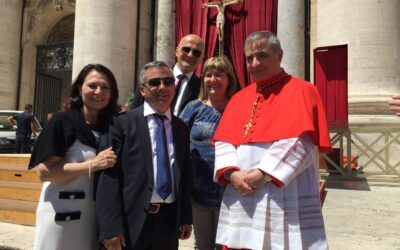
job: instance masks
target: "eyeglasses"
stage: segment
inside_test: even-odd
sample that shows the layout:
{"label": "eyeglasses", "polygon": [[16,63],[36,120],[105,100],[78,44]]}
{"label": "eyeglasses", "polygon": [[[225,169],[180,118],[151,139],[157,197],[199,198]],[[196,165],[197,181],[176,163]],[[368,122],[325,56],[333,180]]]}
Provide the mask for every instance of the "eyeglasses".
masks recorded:
{"label": "eyeglasses", "polygon": [[184,46],[182,47],[181,48],[181,52],[185,54],[189,54],[191,50],[192,52],[192,53],[195,57],[200,58],[202,54],[202,52],[201,51],[196,49],[192,49],[189,47]]}
{"label": "eyeglasses", "polygon": [[145,83],[148,83],[149,86],[154,87],[159,87],[161,85],[161,81],[163,82],[164,86],[169,87],[175,84],[175,78],[173,77],[166,77],[162,78],[152,78],[146,81]]}

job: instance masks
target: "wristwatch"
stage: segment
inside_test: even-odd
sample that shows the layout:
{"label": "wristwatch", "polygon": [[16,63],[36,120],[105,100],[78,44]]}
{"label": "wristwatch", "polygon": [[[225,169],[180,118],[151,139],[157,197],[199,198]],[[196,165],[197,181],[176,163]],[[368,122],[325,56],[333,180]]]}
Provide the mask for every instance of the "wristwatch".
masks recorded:
{"label": "wristwatch", "polygon": [[235,169],[231,169],[226,171],[225,171],[223,175],[226,180],[230,181],[231,174],[234,172],[239,171]]}
{"label": "wristwatch", "polygon": [[262,171],[261,172],[263,173],[264,179],[265,182],[269,182],[273,180],[272,179],[269,175]]}

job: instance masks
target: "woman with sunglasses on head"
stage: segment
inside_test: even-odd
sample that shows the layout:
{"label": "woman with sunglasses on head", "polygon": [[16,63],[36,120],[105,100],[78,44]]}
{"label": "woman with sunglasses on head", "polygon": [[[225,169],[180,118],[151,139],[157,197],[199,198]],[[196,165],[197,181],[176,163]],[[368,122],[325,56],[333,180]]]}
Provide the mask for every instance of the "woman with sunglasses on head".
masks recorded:
{"label": "woman with sunglasses on head", "polygon": [[182,112],[180,117],[188,126],[190,130],[190,145],[193,175],[192,176],[192,200],[194,232],[195,236],[197,249],[202,250],[214,249],[220,203],[221,203],[223,190],[219,185],[213,182],[214,166],[214,149],[211,144],[211,140],[224,110],[230,98],[238,91],[239,87],[234,69],[228,58],[223,56],[209,58],[203,65],[202,82],[199,99],[189,103]]}
{"label": "woman with sunglasses on head", "polygon": [[100,248],[96,238],[96,215],[94,201],[94,172],[108,168],[113,166],[117,158],[111,147],[95,154],[99,145],[100,137],[107,129],[113,115],[117,113],[117,106],[118,92],[116,80],[112,72],[104,66],[99,64],[89,64],[83,68],[70,88],[64,107],[64,112],[56,113],[46,126],[39,136],[30,160],[29,169],[35,168],[39,177],[43,184],[36,215],[36,227],[34,245],[34,249],[78,249],[87,250]]}

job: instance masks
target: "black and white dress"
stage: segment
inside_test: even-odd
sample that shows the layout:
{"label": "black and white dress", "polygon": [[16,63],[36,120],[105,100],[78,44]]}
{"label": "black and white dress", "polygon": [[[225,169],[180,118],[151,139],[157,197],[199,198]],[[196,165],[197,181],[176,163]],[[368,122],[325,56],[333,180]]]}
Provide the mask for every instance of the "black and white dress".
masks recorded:
{"label": "black and white dress", "polygon": [[[99,244],[96,238],[97,229],[96,222],[96,214],[94,196],[94,175],[89,176],[89,173],[71,180],[44,182],[42,189],[36,214],[36,226],[34,242],[34,249],[68,249],[81,250],[99,249]],[[61,164],[74,162],[77,163],[86,161],[95,157],[98,142],[102,129],[91,128],[84,120],[82,113],[78,110],[73,110],[66,112],[57,113],[45,128],[40,135],[34,149],[29,167],[30,169],[42,162],[46,157],[55,155],[63,158]]]}

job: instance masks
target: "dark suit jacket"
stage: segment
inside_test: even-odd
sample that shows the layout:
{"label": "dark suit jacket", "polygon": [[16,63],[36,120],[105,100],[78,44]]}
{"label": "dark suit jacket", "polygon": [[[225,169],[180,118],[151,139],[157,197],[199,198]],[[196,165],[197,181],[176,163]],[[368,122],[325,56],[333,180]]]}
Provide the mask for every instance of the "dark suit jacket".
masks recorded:
{"label": "dark suit jacket", "polygon": [[[154,179],[150,137],[147,121],[143,114],[143,106],[117,116],[110,128],[110,134],[105,137],[102,144],[112,145],[117,155],[117,162],[115,166],[104,171],[100,174],[96,198],[97,215],[98,219],[100,240],[111,237],[121,233],[125,233],[125,237],[129,245],[133,246],[137,240],[147,215],[146,210],[149,206],[153,188],[153,179]],[[191,165],[189,151],[189,134],[187,126],[177,118],[172,115],[172,128],[175,151],[175,183],[177,210],[176,215],[176,224],[170,229],[175,231],[178,238],[179,226],[185,224],[192,224],[191,195]]]}
{"label": "dark suit jacket", "polygon": [[[181,105],[179,106],[178,117],[179,115],[189,102],[194,100],[198,98],[200,90],[201,84],[201,80],[194,74],[193,74],[188,83],[188,85],[184,94],[182,97]],[[133,103],[132,103],[131,107],[134,108],[141,106],[144,102],[144,98],[142,96],[138,87],[135,92]],[[171,104],[171,111],[173,112],[174,108],[173,104],[172,106]]]}

